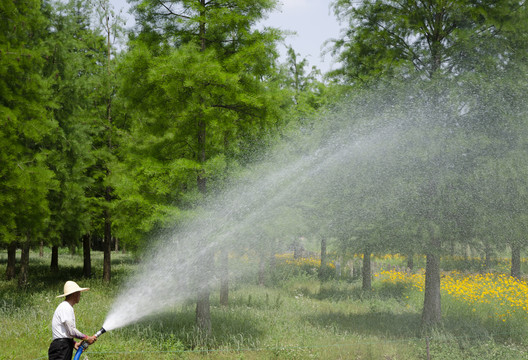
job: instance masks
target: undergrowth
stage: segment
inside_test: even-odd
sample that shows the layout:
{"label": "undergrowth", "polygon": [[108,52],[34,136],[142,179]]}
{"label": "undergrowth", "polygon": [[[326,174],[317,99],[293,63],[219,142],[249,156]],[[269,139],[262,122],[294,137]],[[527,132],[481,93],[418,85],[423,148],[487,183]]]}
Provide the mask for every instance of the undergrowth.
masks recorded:
{"label": "undergrowth", "polygon": [[[212,337],[204,341],[195,327],[195,305],[193,301],[176,305],[163,313],[126,327],[110,331],[103,336],[82,355],[87,359],[269,359],[426,359],[428,348],[431,359],[528,359],[526,341],[527,328],[519,319],[506,322],[489,316],[489,310],[484,307],[470,307],[443,296],[443,324],[426,332],[420,325],[423,293],[401,284],[384,284],[374,281],[372,291],[363,291],[359,280],[320,282],[314,273],[281,269],[280,280],[268,280],[266,286],[256,286],[257,280],[233,283],[229,295],[229,307],[220,306],[218,293],[214,291],[211,296]],[[15,281],[0,280],[0,359],[47,359],[47,351],[51,338],[51,318],[55,308],[61,300],[55,297],[60,294],[65,280],[72,279],[92,290],[83,294],[81,301],[75,308],[78,326],[81,331],[94,332],[100,328],[125,279],[135,268],[135,259],[125,254],[115,254],[112,265],[113,276],[111,285],[103,284],[97,271],[94,278],[82,279],[82,259],[79,255],[62,254],[59,274],[51,274],[48,268],[49,254],[40,259],[37,254],[31,254],[30,284],[24,289],[18,289]],[[102,267],[102,254],[93,252],[94,269]],[[0,265],[5,265],[5,256],[0,258]]]}

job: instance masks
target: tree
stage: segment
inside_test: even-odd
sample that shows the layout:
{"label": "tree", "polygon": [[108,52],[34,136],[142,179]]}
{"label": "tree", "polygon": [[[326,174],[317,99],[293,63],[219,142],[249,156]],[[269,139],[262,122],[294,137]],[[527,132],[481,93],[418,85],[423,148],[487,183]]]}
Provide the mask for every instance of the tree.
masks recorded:
{"label": "tree", "polygon": [[[56,186],[52,173],[45,164],[48,151],[45,145],[56,129],[57,125],[50,112],[54,104],[50,97],[49,84],[42,75],[42,68],[45,61],[42,40],[46,22],[41,10],[39,1],[26,1],[22,3],[13,1],[4,1],[0,6],[0,12],[3,18],[0,27],[0,90],[0,116],[3,125],[0,131],[0,159],[2,164],[0,172],[0,214],[3,219],[0,228],[0,238],[2,242],[12,244],[19,239],[23,239],[23,256],[19,284],[24,285],[27,280],[27,267],[29,259],[29,248],[45,227],[50,214],[47,198],[48,191]],[[8,277],[13,275],[14,260],[9,258],[7,273]],[[11,246],[8,256],[15,256]]]}
{"label": "tree", "polygon": [[308,73],[309,64],[306,58],[300,59],[300,55],[290,46],[287,50],[287,55],[286,62],[280,65],[279,81],[285,89],[291,93],[291,98],[293,102],[291,109],[286,115],[290,118],[288,122],[292,128],[295,126],[313,126],[310,122],[315,120],[317,111],[336,100],[329,96],[329,86],[321,80],[322,74],[314,65]]}
{"label": "tree", "polygon": [[504,249],[508,243],[512,251],[511,276],[520,278],[520,251],[527,246],[527,239],[522,235],[525,222],[522,212],[526,205],[526,199],[524,194],[526,170],[521,159],[526,157],[524,150],[526,134],[526,112],[525,103],[527,83],[526,70],[527,39],[526,37],[528,9],[524,3],[515,8],[507,14],[509,21],[502,24],[498,32],[499,36],[488,43],[487,47],[488,51],[501,55],[494,61],[488,61],[482,73],[468,75],[462,80],[470,87],[470,91],[475,94],[474,101],[471,105],[470,123],[473,129],[479,128],[482,138],[481,157],[475,169],[474,177],[475,189],[475,206],[484,219],[478,224],[479,235],[487,252],[493,249]]}
{"label": "tree", "polygon": [[[90,28],[91,6],[82,1],[72,0],[68,3],[56,3],[49,7],[47,16],[50,20],[49,31],[46,42],[49,49],[48,60],[44,69],[45,75],[53,80],[52,85],[53,96],[57,105],[53,110],[54,116],[59,126],[48,160],[48,165],[54,172],[59,184],[58,188],[50,192],[49,199],[52,214],[46,235],[52,246],[52,270],[58,270],[58,247],[64,245],[76,248],[82,236],[84,243],[91,226],[90,200],[87,196],[88,187],[95,181],[88,175],[88,169],[94,165],[92,146],[93,142],[91,121],[89,117],[90,95],[93,89],[92,78],[97,75],[104,48],[103,38]],[[91,262],[85,262],[84,275],[91,276]],[[85,260],[90,259],[90,246],[83,250]]]}
{"label": "tree", "polygon": [[[432,83],[428,87],[434,91],[425,94],[432,112],[437,116],[437,126],[453,126],[464,119],[457,114],[445,114],[446,104],[453,99],[444,89],[449,89],[447,81],[483,69],[491,63],[495,67],[500,66],[505,53],[504,48],[489,49],[486,45],[492,40],[495,45],[502,36],[500,30],[503,25],[512,25],[510,15],[518,10],[520,3],[515,1],[478,1],[445,0],[439,1],[398,1],[384,0],[357,2],[347,0],[339,0],[334,3],[335,14],[347,24],[344,37],[335,41],[333,50],[342,66],[330,75],[346,84],[373,84],[375,80],[399,77],[408,79],[413,77]],[[424,220],[423,240],[428,243],[425,296],[422,323],[433,324],[441,320],[439,257],[442,241],[439,237],[445,238],[449,232],[450,221],[436,213],[430,205],[436,202],[448,213],[455,209],[442,200],[442,193],[450,187],[451,170],[440,163],[447,170],[445,179],[437,179],[423,172],[423,183],[418,179],[417,206],[423,212],[415,214]],[[443,150],[427,160],[421,164],[432,171],[437,157]],[[434,132],[443,137],[441,127],[437,127]],[[464,142],[460,140],[455,149]]]}
{"label": "tree", "polygon": [[[91,62],[88,69],[90,73],[84,79],[84,86],[91,89],[86,95],[85,107],[82,112],[82,116],[88,125],[91,138],[91,152],[92,162],[87,171],[87,175],[91,180],[91,184],[87,187],[85,196],[88,200],[88,211],[90,215],[90,233],[83,234],[83,249],[89,250],[91,239],[102,239],[102,249],[104,254],[103,265],[103,281],[107,282],[111,281],[111,265],[112,233],[113,219],[111,214],[116,198],[112,184],[113,179],[112,170],[116,162],[116,147],[119,128],[121,124],[114,121],[113,114],[117,90],[117,84],[116,75],[113,69],[117,60],[115,43],[116,39],[121,33],[121,20],[114,12],[108,0],[100,0],[94,3],[95,9],[87,15],[98,20],[90,24],[91,33],[86,37],[94,40],[83,52]],[[86,275],[91,274],[87,251],[85,260],[86,266],[84,270]]]}
{"label": "tree", "polygon": [[359,4],[350,0],[336,0],[333,5],[336,16],[347,25],[343,38],[333,41],[333,54],[337,55],[342,67],[335,70],[332,75],[348,83],[360,83],[387,76],[405,76],[414,70],[429,79],[440,76],[457,76],[463,68],[475,68],[476,64],[484,62],[497,54],[488,52],[482,47],[490,40],[500,37],[500,30],[502,26],[519,7],[519,1],[475,1],[467,0],[415,1],[411,0],[399,1],[386,0],[364,1]]}
{"label": "tree", "polygon": [[99,0],[97,4],[100,25],[106,38],[106,47],[105,70],[102,77],[102,99],[105,109],[104,114],[105,124],[103,133],[101,134],[103,139],[101,149],[108,153],[109,157],[103,160],[104,176],[104,195],[103,214],[104,222],[103,251],[104,255],[103,264],[103,280],[110,283],[111,277],[111,257],[112,235],[111,202],[114,198],[113,189],[109,180],[111,171],[110,162],[114,152],[113,134],[114,130],[113,119],[113,98],[116,92],[114,80],[112,74],[112,40],[119,31],[119,18],[110,20],[115,17],[109,0]]}
{"label": "tree", "polygon": [[527,220],[525,216],[528,199],[525,191],[527,170],[525,164],[526,152],[516,147],[508,151],[500,158],[483,158],[474,172],[474,182],[479,190],[476,194],[475,203],[482,217],[478,227],[479,233],[487,247],[502,248],[507,244],[511,247],[511,276],[519,279],[521,275],[521,250],[528,244],[525,236]]}
{"label": "tree", "polygon": [[[145,1],[136,1],[135,9],[139,31],[131,45],[131,50],[124,65],[127,71],[122,90],[129,94],[130,108],[137,112],[130,134],[133,140],[124,169],[135,177],[134,181],[122,182],[121,188],[145,189],[146,191],[124,194],[119,207],[122,214],[137,207],[150,215],[140,220],[139,225],[144,234],[173,224],[185,217],[183,210],[191,210],[196,200],[203,197],[221,183],[230,164],[236,165],[236,157],[266,142],[268,130],[278,125],[279,105],[284,102],[270,84],[263,81],[272,74],[274,62],[277,56],[274,45],[279,33],[270,30],[258,31],[253,29],[254,23],[273,7],[274,2],[265,0],[251,2],[239,1],[226,1],[208,2],[200,0],[170,1]],[[209,289],[203,289],[199,295],[197,306],[197,324],[206,337],[210,333],[209,302]],[[211,265],[212,253],[204,256],[204,268]],[[203,248],[209,239],[203,239]]]}

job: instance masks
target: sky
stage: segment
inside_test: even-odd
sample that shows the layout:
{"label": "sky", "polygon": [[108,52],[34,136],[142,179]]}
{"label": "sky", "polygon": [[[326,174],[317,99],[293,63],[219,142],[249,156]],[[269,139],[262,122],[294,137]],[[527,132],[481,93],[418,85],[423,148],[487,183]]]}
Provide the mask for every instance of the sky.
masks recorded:
{"label": "sky", "polygon": [[[286,53],[286,46],[291,45],[296,53],[300,54],[300,59],[306,58],[310,67],[315,66],[324,73],[336,67],[330,54],[322,55],[323,46],[326,41],[337,38],[340,33],[340,25],[330,9],[331,0],[279,0],[280,4],[279,9],[270,14],[268,18],[262,22],[262,26],[271,26],[282,30],[295,32],[297,34],[287,36],[285,43],[279,47],[282,62]],[[122,11],[122,15],[127,21],[126,27],[130,27],[134,25],[133,17],[128,13],[129,5],[125,0],[110,0],[116,12]]]}

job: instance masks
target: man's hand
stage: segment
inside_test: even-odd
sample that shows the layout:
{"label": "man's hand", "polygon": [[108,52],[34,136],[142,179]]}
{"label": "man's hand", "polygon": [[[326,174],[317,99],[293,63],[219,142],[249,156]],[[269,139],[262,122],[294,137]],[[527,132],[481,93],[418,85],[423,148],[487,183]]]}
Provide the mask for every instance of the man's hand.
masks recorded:
{"label": "man's hand", "polygon": [[75,342],[74,347],[75,350],[79,350],[78,349],[81,343],[79,340],[79,342]]}
{"label": "man's hand", "polygon": [[88,342],[90,345],[94,343],[97,339],[97,337],[95,336],[87,336],[84,340]]}

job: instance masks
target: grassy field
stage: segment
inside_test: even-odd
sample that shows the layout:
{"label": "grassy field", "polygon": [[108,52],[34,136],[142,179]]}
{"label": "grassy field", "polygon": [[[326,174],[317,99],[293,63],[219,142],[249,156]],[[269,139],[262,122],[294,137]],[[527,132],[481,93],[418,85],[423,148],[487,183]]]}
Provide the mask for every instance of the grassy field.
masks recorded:
{"label": "grassy field", "polygon": [[[499,296],[497,301],[480,302],[458,296],[456,292],[443,291],[443,325],[425,334],[420,327],[421,308],[424,293],[419,289],[419,281],[381,273],[373,279],[374,289],[368,293],[362,292],[359,280],[338,281],[334,280],[321,284],[315,276],[289,269],[289,276],[271,286],[261,287],[246,283],[234,284],[230,291],[230,307],[220,307],[217,293],[212,293],[211,306],[213,326],[213,337],[206,345],[200,340],[194,327],[194,303],[180,304],[163,314],[103,335],[81,358],[94,360],[101,359],[360,359],[427,359],[428,351],[431,359],[528,359],[528,322],[525,309],[504,313],[504,303]],[[24,290],[18,290],[15,281],[0,280],[0,359],[47,359],[47,349],[51,340],[51,318],[55,308],[61,300],[55,297],[61,292],[64,281],[72,279],[92,290],[83,294],[81,301],[75,308],[78,328],[91,334],[101,327],[107,313],[118,293],[122,282],[135,267],[134,259],[130,255],[113,254],[113,279],[109,286],[101,282],[102,254],[93,252],[93,266],[96,271],[94,279],[82,279],[82,259],[79,255],[60,254],[60,274],[53,276],[49,273],[49,253],[42,258],[35,253],[31,254],[30,285]],[[0,256],[0,266],[5,270],[6,258],[4,252]]]}

